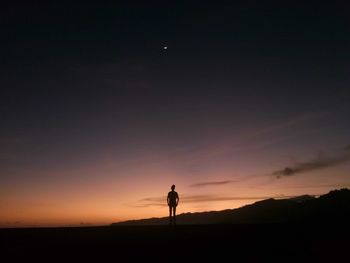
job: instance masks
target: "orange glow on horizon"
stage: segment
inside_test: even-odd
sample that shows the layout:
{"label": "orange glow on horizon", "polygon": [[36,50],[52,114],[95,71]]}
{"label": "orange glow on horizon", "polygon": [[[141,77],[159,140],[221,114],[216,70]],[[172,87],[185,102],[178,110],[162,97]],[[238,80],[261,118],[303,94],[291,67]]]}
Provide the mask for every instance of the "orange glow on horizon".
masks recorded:
{"label": "orange glow on horizon", "polygon": [[[208,211],[236,208],[257,201],[259,197],[271,197],[282,198],[286,196],[293,196],[307,193],[316,195],[325,193],[335,187],[298,188],[298,185],[304,185],[308,182],[313,182],[315,177],[311,174],[300,178],[287,178],[283,180],[275,180],[269,183],[270,178],[260,177],[245,181],[220,185],[213,187],[191,187],[192,181],[161,169],[157,170],[153,169],[150,177],[145,175],[143,180],[136,183],[134,179],[106,177],[99,181],[95,180],[82,182],[75,179],[57,182],[36,182],[28,185],[24,184],[6,188],[2,193],[2,200],[0,204],[1,218],[0,223],[1,227],[50,226],[69,226],[104,225],[125,220],[167,216],[168,211],[165,196],[170,189],[171,184],[176,183],[176,190],[180,196],[180,201],[177,213]],[[155,200],[157,203],[145,204],[142,200],[146,199]],[[213,178],[227,179],[224,172]],[[139,167],[140,171],[147,171],[146,167]],[[324,177],[323,181],[327,183],[328,177]],[[323,177],[318,174],[318,179]],[[164,196],[164,204],[161,203]],[[341,186],[341,179],[338,184]]]}

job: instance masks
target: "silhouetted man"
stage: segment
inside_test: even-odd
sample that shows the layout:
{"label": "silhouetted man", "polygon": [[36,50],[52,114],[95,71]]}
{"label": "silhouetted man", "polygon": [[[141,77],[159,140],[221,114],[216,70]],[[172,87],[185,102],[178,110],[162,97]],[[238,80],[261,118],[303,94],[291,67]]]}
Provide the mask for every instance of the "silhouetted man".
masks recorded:
{"label": "silhouetted man", "polygon": [[167,201],[169,208],[169,213],[170,225],[173,224],[175,225],[176,223],[176,208],[178,204],[179,200],[179,198],[178,193],[174,191],[175,189],[175,185],[172,185],[171,188],[172,191],[169,192],[167,197]]}

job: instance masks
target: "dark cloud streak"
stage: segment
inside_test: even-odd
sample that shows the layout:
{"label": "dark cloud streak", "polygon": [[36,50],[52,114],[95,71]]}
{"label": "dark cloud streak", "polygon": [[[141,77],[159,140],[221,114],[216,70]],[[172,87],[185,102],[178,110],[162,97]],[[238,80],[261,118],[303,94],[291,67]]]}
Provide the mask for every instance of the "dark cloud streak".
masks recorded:
{"label": "dark cloud streak", "polygon": [[201,182],[189,185],[191,186],[189,187],[200,187],[213,186],[224,185],[237,182],[236,180],[227,180],[223,181],[215,181],[205,182]]}
{"label": "dark cloud streak", "polygon": [[345,152],[332,156],[328,157],[321,157],[317,159],[305,162],[299,163],[294,166],[290,167],[287,167],[281,170],[277,170],[271,174],[274,175],[278,178],[280,178],[288,176],[293,176],[297,174],[302,173],[313,171],[336,166],[347,162],[350,161],[350,150],[349,146],[348,146],[344,148]]}

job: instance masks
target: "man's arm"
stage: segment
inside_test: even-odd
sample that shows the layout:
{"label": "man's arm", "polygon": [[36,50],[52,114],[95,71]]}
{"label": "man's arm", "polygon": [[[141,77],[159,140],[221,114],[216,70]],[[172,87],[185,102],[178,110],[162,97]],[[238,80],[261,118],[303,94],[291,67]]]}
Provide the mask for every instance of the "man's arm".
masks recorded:
{"label": "man's arm", "polygon": [[176,207],[178,205],[179,201],[179,196],[180,195],[176,194],[176,198],[177,196],[176,201]]}
{"label": "man's arm", "polygon": [[170,201],[169,197],[169,193],[167,197],[167,203],[169,207],[169,199]]}

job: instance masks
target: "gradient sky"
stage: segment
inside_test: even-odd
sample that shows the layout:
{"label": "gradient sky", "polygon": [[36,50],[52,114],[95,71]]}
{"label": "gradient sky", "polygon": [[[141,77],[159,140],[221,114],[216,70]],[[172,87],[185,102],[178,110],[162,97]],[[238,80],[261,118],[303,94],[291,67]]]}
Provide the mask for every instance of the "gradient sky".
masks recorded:
{"label": "gradient sky", "polygon": [[138,1],[114,1],[114,5],[26,3],[8,4],[1,9],[0,115],[0,227],[27,226],[105,224],[122,220],[168,215],[165,196],[173,183],[181,198],[178,213],[234,208],[266,198],[281,198],[303,194],[322,194],[336,188],[350,187],[350,73],[350,10],[345,1],[331,1],[323,4],[318,1],[298,4],[292,1]]}

